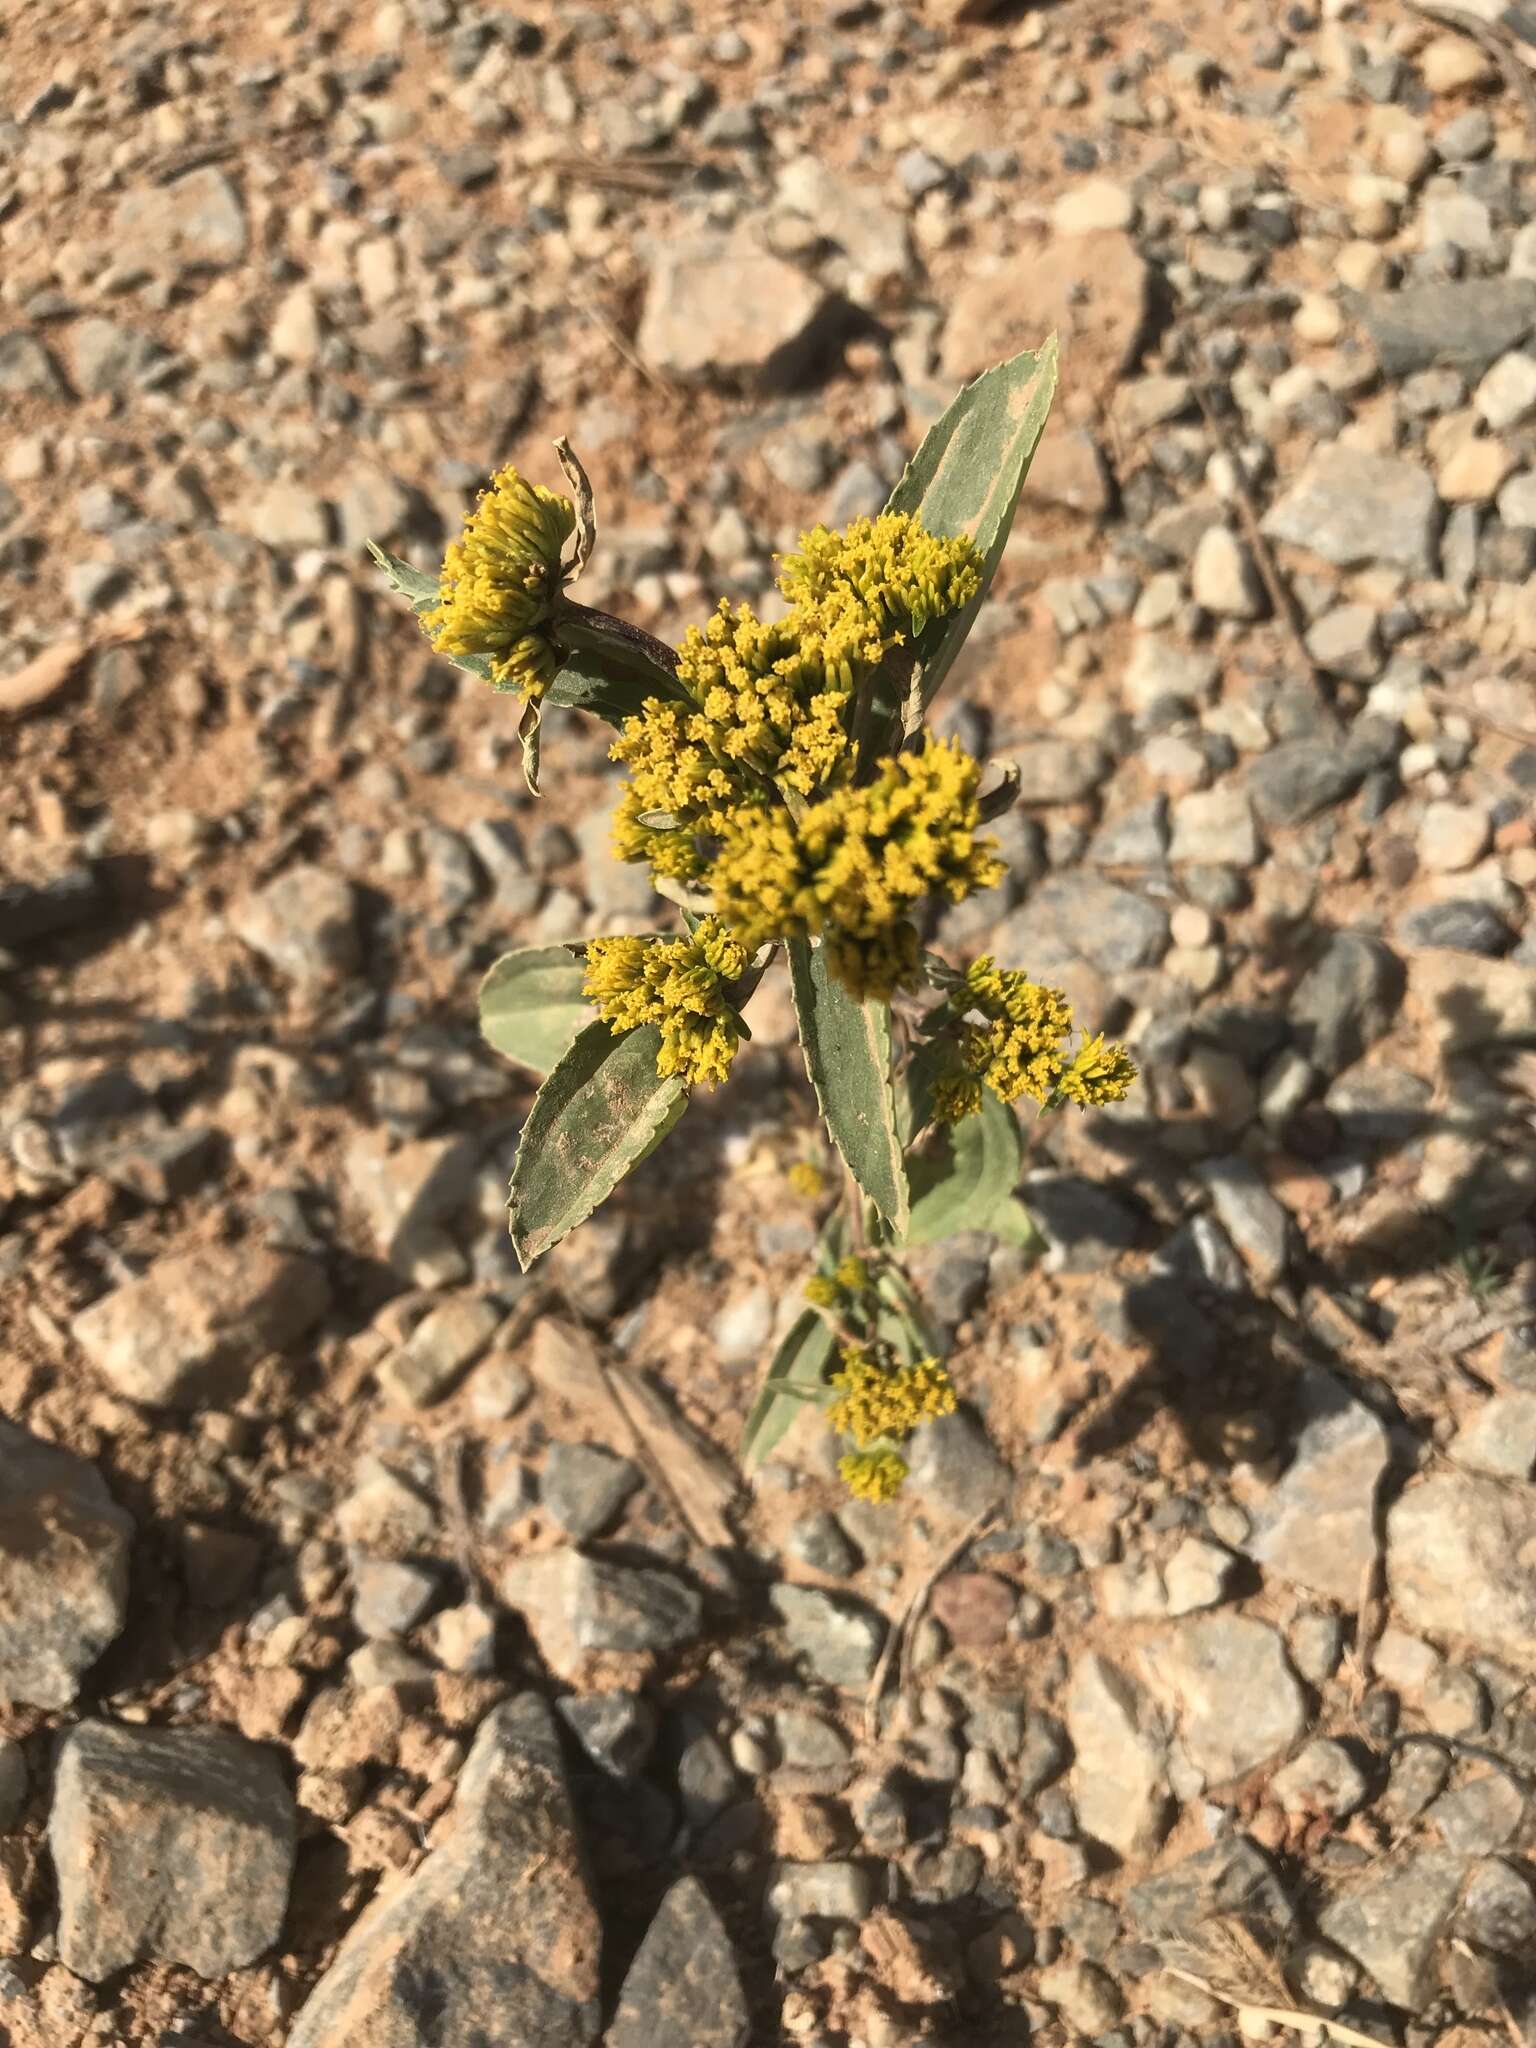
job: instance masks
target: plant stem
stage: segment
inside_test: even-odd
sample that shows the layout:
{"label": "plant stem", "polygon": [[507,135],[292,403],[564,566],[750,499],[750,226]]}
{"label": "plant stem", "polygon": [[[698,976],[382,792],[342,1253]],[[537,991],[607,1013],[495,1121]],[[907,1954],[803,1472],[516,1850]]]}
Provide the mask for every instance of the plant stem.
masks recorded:
{"label": "plant stem", "polygon": [[851,1172],[845,1167],[845,1196],[849,1217],[852,1246],[855,1254],[862,1255],[867,1251],[869,1244],[865,1218],[863,1196]]}

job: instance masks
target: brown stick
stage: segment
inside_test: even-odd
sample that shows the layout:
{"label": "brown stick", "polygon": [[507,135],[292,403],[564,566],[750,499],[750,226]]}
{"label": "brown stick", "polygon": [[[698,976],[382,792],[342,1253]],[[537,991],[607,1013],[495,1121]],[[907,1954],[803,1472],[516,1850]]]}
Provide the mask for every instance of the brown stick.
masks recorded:
{"label": "brown stick", "polygon": [[904,1692],[910,1681],[910,1660],[905,1649],[935,1584],[982,1532],[1002,1505],[1001,1495],[983,1508],[919,1583],[907,1605],[890,1630],[867,1691],[865,1705],[865,1733],[867,1741],[877,1739],[879,1731],[879,1707],[893,1660],[900,1656],[900,1687]]}
{"label": "brown stick", "polygon": [[1414,10],[1477,42],[1499,67],[1506,85],[1519,101],[1532,134],[1536,139],[1536,79],[1518,55],[1513,37],[1504,29],[1456,6],[1440,4],[1440,0],[1409,0]]}
{"label": "brown stick", "polygon": [[1195,353],[1189,328],[1177,330],[1176,346],[1186,368],[1196,400],[1209,432],[1230,464],[1237,507],[1245,535],[1274,610],[1310,680],[1320,691],[1324,688],[1322,674],[1306,646],[1301,620],[1292,593],[1278,571],[1271,548],[1262,532],[1257,508],[1242,464],[1241,455],[1222,418],[1212,404]]}

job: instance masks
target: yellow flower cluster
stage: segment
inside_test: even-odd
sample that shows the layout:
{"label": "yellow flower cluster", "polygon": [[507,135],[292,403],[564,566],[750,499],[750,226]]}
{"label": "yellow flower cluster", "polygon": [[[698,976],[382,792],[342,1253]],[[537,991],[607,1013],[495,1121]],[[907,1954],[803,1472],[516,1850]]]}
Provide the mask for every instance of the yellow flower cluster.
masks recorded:
{"label": "yellow flower cluster", "polygon": [[884,1438],[900,1438],[910,1434],[922,1421],[954,1412],[956,1404],[955,1388],[946,1369],[932,1356],[909,1366],[886,1365],[869,1347],[847,1347],[843,1354],[843,1368],[830,1382],[841,1393],[828,1412],[831,1426],[864,1450]]}
{"label": "yellow flower cluster", "polygon": [[822,1168],[813,1161],[803,1160],[795,1163],[788,1171],[787,1178],[790,1187],[794,1193],[804,1199],[813,1201],[821,1198],[827,1191],[827,1178]]}
{"label": "yellow flower cluster", "polygon": [[839,1459],[837,1469],[852,1495],[875,1504],[885,1504],[896,1497],[909,1474],[910,1468],[897,1451],[887,1449],[849,1453]]}
{"label": "yellow flower cluster", "polygon": [[437,605],[421,617],[435,650],[446,655],[489,655],[491,681],[497,689],[516,689],[537,700],[559,668],[562,656],[546,630],[550,609],[562,583],[561,552],[575,525],[575,509],[567,498],[524,480],[510,464],[497,473],[466,519],[463,535],[449,546],[443,564]]}
{"label": "yellow flower cluster", "polygon": [[611,1028],[621,1033],[649,1023],[660,1026],[662,1041],[656,1068],[663,1077],[677,1075],[690,1084],[722,1081],[729,1072],[739,1041],[739,1027],[723,988],[744,974],[748,957],[743,947],[712,918],[704,918],[695,933],[673,940],[625,936],[595,939],[588,944],[584,990]]}
{"label": "yellow flower cluster", "polygon": [[990,955],[973,962],[951,1004],[956,1011],[979,1012],[987,1021],[980,1025],[965,1014],[957,1029],[958,1066],[937,1078],[932,1092],[935,1116],[950,1124],[980,1109],[984,1085],[1009,1104],[1026,1095],[1048,1108],[1065,1101],[1085,1107],[1123,1100],[1138,1072],[1126,1048],[1096,1035],[1069,1056],[1065,1048],[1074,1026],[1071,1009],[1062,991],[1032,982],[1021,973],[996,968]]}
{"label": "yellow flower cluster", "polygon": [[910,1469],[896,1446],[924,1421],[952,1413],[956,1406],[955,1388],[945,1368],[932,1356],[903,1367],[892,1363],[887,1346],[847,1346],[842,1353],[842,1368],[830,1382],[840,1393],[827,1412],[832,1429],[851,1439],[856,1448],[839,1459],[838,1471],[855,1496],[879,1503],[895,1498]]}
{"label": "yellow flower cluster", "polygon": [[615,847],[622,859],[648,862],[658,874],[682,881],[701,877],[709,864],[697,841],[718,839],[739,811],[779,809],[787,791],[809,798],[851,771],[852,700],[889,651],[920,633],[929,621],[968,604],[980,589],[980,561],[969,539],[934,537],[905,514],[855,521],[843,536],[819,527],[802,536],[802,552],[785,562],[779,585],[791,608],[783,619],[766,624],[745,604],[732,608],[725,600],[706,625],[689,629],[679,651],[678,678],[687,702],[650,701],[627,723],[612,753],[629,768],[629,784],[616,816]]}
{"label": "yellow flower cluster", "polygon": [[806,610],[855,600],[886,634],[920,635],[928,621],[960,610],[978,594],[981,584],[979,559],[970,544],[928,534],[907,514],[885,513],[873,518],[859,518],[840,534],[819,525],[801,537],[800,552],[785,559],[778,583],[791,604]]}
{"label": "yellow flower cluster", "polygon": [[871,783],[832,790],[795,820],[782,808],[759,805],[742,809],[730,818],[710,877],[717,911],[751,948],[780,937],[828,935],[829,966],[855,995],[884,997],[916,980],[920,949],[908,915],[926,895],[939,894],[954,902],[1001,879],[1005,870],[986,840],[977,837],[979,765],[955,744],[930,741],[922,751],[885,759]]}
{"label": "yellow flower cluster", "polygon": [[870,1287],[870,1273],[867,1261],[850,1254],[839,1261],[830,1275],[818,1274],[809,1281],[804,1290],[804,1298],[813,1305],[829,1309],[842,1306],[851,1298],[862,1294]]}

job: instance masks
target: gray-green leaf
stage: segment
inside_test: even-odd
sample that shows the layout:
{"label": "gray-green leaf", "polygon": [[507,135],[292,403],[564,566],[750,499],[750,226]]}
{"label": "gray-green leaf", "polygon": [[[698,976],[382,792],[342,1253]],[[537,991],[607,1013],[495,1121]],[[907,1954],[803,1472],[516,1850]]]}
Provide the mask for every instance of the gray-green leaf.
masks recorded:
{"label": "gray-green leaf", "polygon": [[542,1084],[523,1127],[511,1182],[508,1209],[511,1237],[524,1270],[594,1211],[624,1176],[656,1147],[681,1117],[688,1099],[682,1079],[658,1076],[656,1063],[661,1044],[660,1029],[649,1024],[615,1037],[601,1020],[581,1030]]}
{"label": "gray-green leaf", "polygon": [[937,1136],[930,1150],[911,1164],[913,1196],[906,1240],[909,1245],[932,1243],[969,1230],[989,1231],[1012,1238],[1016,1225],[1011,1215],[1000,1229],[1006,1205],[1011,1204],[1022,1166],[1022,1145],[1016,1114],[989,1090],[984,1090],[981,1110],[957,1123],[946,1136]]}
{"label": "gray-green leaf", "polygon": [[791,938],[787,943],[794,1001],[807,1070],[829,1132],[855,1180],[899,1235],[906,1229],[909,1201],[906,1174],[897,1130],[891,1068],[890,1011],[886,1003],[856,1001],[828,973],[824,948]]}
{"label": "gray-green leaf", "polygon": [[500,957],[484,976],[478,993],[481,1034],[494,1049],[541,1077],[554,1067],[580,1027],[590,1019],[592,1009],[583,994],[584,966],[566,946],[554,945],[514,950]]}
{"label": "gray-green leaf", "polygon": [[886,510],[914,515],[930,533],[971,537],[983,558],[983,584],[976,598],[963,611],[937,623],[920,641],[922,705],[930,704],[970,630],[1003,554],[1022,487],[1049,413],[1056,386],[1058,355],[1054,334],[1036,351],[1025,351],[968,384],[930,430],[891,495]]}
{"label": "gray-green leaf", "polygon": [[365,544],[374,561],[382,568],[392,587],[406,597],[414,612],[419,614],[434,607],[438,600],[440,578],[437,574],[421,571],[369,539]]}
{"label": "gray-green leaf", "polygon": [[775,1449],[803,1408],[820,1394],[835,1351],[835,1338],[825,1322],[811,1309],[800,1315],[779,1347],[745,1425],[742,1442],[742,1464],[748,1472],[755,1470]]}

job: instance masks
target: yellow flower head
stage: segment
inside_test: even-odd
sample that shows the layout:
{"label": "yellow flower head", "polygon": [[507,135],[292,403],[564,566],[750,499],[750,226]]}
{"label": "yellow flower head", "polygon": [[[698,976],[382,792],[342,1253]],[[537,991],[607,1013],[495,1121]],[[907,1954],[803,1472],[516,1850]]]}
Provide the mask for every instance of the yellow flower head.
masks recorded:
{"label": "yellow flower head", "polygon": [[813,1306],[826,1309],[834,1309],[839,1303],[841,1291],[834,1276],[819,1274],[813,1276],[806,1284],[803,1291],[804,1299]]}
{"label": "yellow flower head", "polygon": [[710,877],[718,913],[751,946],[787,936],[829,935],[829,966],[855,994],[884,997],[916,979],[919,947],[906,915],[928,894],[956,901],[1001,879],[1005,869],[977,833],[980,766],[955,743],[930,741],[922,750],[882,760],[869,784],[835,789],[807,808],[797,823],[782,809],[761,805],[739,811],[729,820]]}
{"label": "yellow flower head", "polygon": [[561,550],[575,527],[575,508],[567,498],[526,481],[510,464],[496,474],[467,517],[462,537],[449,546],[443,564],[437,605],[421,617],[435,650],[446,655],[488,655],[494,688],[520,690],[532,700],[540,696],[560,666],[561,656],[547,630],[551,607],[562,586]]}
{"label": "yellow flower head", "polygon": [[826,1176],[821,1167],[811,1161],[799,1161],[790,1168],[787,1176],[788,1182],[793,1192],[807,1200],[818,1200],[826,1191]]}
{"label": "yellow flower head", "polygon": [[624,936],[595,939],[588,945],[584,991],[613,1030],[623,1032],[648,1024],[659,1025],[662,1037],[656,1067],[662,1076],[678,1075],[690,1084],[723,1080],[729,1071],[740,1037],[737,1021],[724,995],[724,986],[744,974],[748,954],[714,918],[704,918],[695,933],[671,940]]}
{"label": "yellow flower head", "polygon": [[971,540],[930,535],[908,514],[888,513],[854,520],[842,535],[819,526],[801,536],[800,551],[783,561],[778,586],[793,606],[827,620],[854,608],[888,639],[919,636],[928,622],[962,608],[978,594],[981,586],[981,560]]}
{"label": "yellow flower head", "polygon": [[1123,1099],[1136,1077],[1136,1066],[1124,1047],[1095,1036],[1070,1057],[1065,1048],[1073,1030],[1072,1011],[1062,991],[1031,982],[1023,973],[997,969],[990,955],[981,957],[969,967],[953,1005],[967,1012],[956,1030],[957,1065],[935,1080],[932,1099],[935,1117],[950,1124],[980,1109],[983,1084],[1009,1104],[1026,1095],[1047,1108],[1070,1101],[1084,1107]]}
{"label": "yellow flower head", "polygon": [[857,1451],[844,1455],[838,1462],[838,1471],[853,1496],[877,1504],[889,1503],[899,1493],[909,1473],[909,1467],[898,1453],[889,1449]]}
{"label": "yellow flower head", "polygon": [[834,1270],[834,1277],[838,1286],[848,1293],[862,1292],[869,1286],[870,1280],[869,1268],[865,1260],[855,1255],[849,1255],[839,1261]]}
{"label": "yellow flower head", "polygon": [[884,1438],[903,1438],[925,1420],[954,1412],[957,1398],[951,1377],[937,1359],[928,1357],[911,1366],[886,1365],[867,1347],[846,1347],[843,1353],[843,1369],[832,1377],[831,1385],[841,1393],[828,1409],[828,1420],[835,1431],[850,1438],[862,1450]]}

